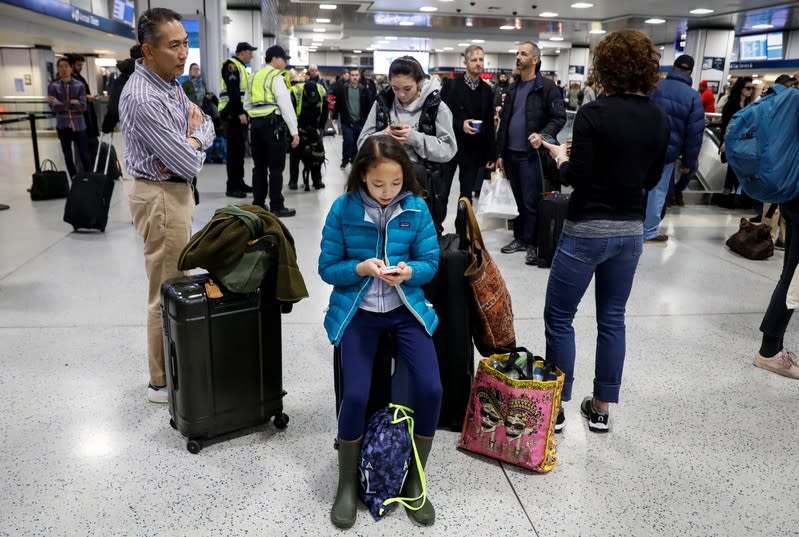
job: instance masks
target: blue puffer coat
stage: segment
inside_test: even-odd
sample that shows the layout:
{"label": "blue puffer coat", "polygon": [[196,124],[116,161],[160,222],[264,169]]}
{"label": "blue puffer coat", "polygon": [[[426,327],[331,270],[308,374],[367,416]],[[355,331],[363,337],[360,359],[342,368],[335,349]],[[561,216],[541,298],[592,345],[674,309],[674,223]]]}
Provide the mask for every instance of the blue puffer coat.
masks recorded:
{"label": "blue puffer coat", "polygon": [[691,87],[691,78],[688,74],[672,71],[665,79],[659,82],[658,87],[651,95],[651,100],[667,113],[670,123],[670,140],[666,155],[666,163],[674,162],[678,157],[682,156],[682,165],[693,170],[696,169],[698,156],[701,147],[705,125],[704,118],[704,109],[698,92]]}
{"label": "blue puffer coat", "polygon": [[356,265],[365,259],[374,258],[384,259],[392,266],[403,260],[413,269],[412,277],[396,288],[401,300],[431,336],[438,324],[438,318],[432,305],[425,297],[422,286],[431,281],[438,269],[439,257],[439,246],[434,224],[426,204],[420,197],[412,195],[401,200],[387,220],[384,244],[380,237],[378,227],[367,215],[359,193],[349,193],[338,198],[330,209],[323,229],[318,269],[321,279],[334,286],[330,299],[324,323],[330,341],[335,345],[339,344],[347,326],[357,311],[364,296],[371,285],[373,277],[360,277],[356,272]]}

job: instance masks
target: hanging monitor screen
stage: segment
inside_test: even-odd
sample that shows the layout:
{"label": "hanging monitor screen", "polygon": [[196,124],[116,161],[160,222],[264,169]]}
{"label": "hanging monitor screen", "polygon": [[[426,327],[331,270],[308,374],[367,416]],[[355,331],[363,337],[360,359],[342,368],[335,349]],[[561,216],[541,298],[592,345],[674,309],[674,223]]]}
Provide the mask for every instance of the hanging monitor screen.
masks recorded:
{"label": "hanging monitor screen", "polygon": [[783,32],[772,32],[774,33],[745,36],[739,38],[739,60],[744,61],[773,60],[779,60],[783,59]]}
{"label": "hanging monitor screen", "polygon": [[429,52],[405,51],[385,51],[375,50],[373,54],[373,73],[387,75],[389,71],[390,64],[397,58],[404,56],[411,56],[418,60],[422,67],[425,73],[429,72]]}

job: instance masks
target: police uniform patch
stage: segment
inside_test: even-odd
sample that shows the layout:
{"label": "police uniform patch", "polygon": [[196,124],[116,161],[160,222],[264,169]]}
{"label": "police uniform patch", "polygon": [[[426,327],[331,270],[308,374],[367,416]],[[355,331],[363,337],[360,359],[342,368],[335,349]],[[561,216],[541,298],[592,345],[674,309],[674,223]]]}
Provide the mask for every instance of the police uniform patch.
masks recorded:
{"label": "police uniform patch", "polygon": [[228,72],[233,73],[237,73],[238,70],[236,66],[233,62],[228,62],[227,67]]}

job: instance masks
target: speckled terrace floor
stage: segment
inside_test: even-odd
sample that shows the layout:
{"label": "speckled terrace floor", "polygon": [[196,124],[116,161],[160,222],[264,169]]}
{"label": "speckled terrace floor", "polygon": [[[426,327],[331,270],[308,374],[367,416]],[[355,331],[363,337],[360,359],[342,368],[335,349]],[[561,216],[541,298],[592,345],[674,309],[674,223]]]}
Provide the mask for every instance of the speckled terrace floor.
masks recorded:
{"label": "speckled terrace floor", "polygon": [[[278,432],[270,425],[208,446],[198,455],[189,454],[180,435],[169,427],[167,407],[146,403],[145,282],[140,241],[130,223],[123,185],[117,184],[107,233],[75,233],[62,221],[63,201],[31,202],[26,192],[34,163],[29,139],[4,136],[0,141],[0,201],[12,206],[0,214],[0,424],[0,535],[142,535],[254,535],[325,536],[339,533],[328,520],[336,479],[332,354],[321,324],[329,290],[315,273],[320,233],[326,209],[343,188],[344,175],[338,168],[341,138],[328,138],[327,190],[316,192],[287,192],[287,204],[299,214],[286,222],[297,240],[299,262],[311,295],[283,318],[285,409],[292,419],[286,431]],[[578,402],[591,388],[596,329],[591,288],[575,320],[578,353],[575,400],[566,405],[567,426],[558,443],[558,465],[549,475],[535,475],[457,451],[457,433],[439,432],[429,465],[428,482],[438,519],[432,528],[417,528],[400,510],[376,523],[363,507],[350,535],[543,536],[774,536],[799,534],[796,500],[799,384],[751,366],[759,341],[758,326],[782,264],[781,251],[768,261],[749,261],[733,254],[722,244],[744,213],[724,213],[710,207],[690,206],[671,213],[666,219],[667,245],[646,245],[628,307],[628,353],[620,405],[612,407],[610,435],[591,434],[579,414]],[[544,344],[542,314],[547,271],[523,265],[523,254],[501,255],[497,250],[512,237],[498,221],[484,222],[484,235],[513,295],[518,341],[542,353]],[[224,196],[224,165],[207,165],[199,178],[203,201],[197,209],[195,228],[203,226],[215,209],[232,201]],[[42,155],[63,163],[56,138],[41,138]],[[785,344],[799,346],[795,330],[790,327]]]}

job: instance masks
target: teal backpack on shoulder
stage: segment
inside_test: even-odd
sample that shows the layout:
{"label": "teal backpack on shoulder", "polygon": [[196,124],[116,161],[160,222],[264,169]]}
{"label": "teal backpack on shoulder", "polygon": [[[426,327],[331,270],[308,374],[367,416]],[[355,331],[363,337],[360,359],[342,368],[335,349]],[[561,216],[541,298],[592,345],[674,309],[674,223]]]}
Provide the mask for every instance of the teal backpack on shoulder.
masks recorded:
{"label": "teal backpack on shoulder", "polygon": [[773,87],[775,93],[745,107],[734,115],[726,131],[725,146],[727,160],[738,178],[744,191],[752,198],[763,202],[782,203],[799,198],[799,91],[775,83]]}

